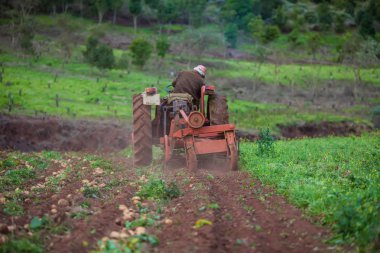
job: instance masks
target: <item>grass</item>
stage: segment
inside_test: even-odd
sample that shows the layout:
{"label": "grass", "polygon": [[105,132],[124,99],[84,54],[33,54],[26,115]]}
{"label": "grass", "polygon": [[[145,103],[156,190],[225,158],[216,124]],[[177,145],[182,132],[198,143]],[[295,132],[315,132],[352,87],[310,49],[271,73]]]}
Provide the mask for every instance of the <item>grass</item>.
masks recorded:
{"label": "grass", "polygon": [[267,104],[238,100],[234,100],[229,99],[229,107],[230,121],[235,124],[241,129],[250,129],[254,128],[256,129],[269,128],[272,132],[279,133],[278,125],[288,125],[305,122],[313,122],[326,121],[337,122],[346,120],[360,123],[371,124],[368,120],[359,117],[345,116],[337,113],[329,112],[309,111],[305,109],[299,109],[280,104]]}
{"label": "grass", "polygon": [[[354,73],[351,67],[343,65],[321,65],[291,64],[279,65],[277,75],[275,71],[276,67],[275,64],[269,63],[260,64],[257,62],[252,62],[237,60],[223,60],[223,64],[227,64],[227,67],[222,69],[215,69],[210,71],[211,74],[220,78],[245,78],[253,80],[259,80],[267,84],[272,85],[280,84],[285,85],[291,85],[307,87],[311,87],[311,85],[319,85],[331,80],[340,81],[355,81]],[[361,72],[362,81],[376,86],[380,86],[380,68],[373,68],[371,69],[363,69]],[[212,60],[217,62],[220,60]]]}
{"label": "grass", "polygon": [[354,243],[362,252],[370,252],[380,234],[380,145],[380,132],[376,132],[360,137],[351,137],[345,138],[335,137],[286,141],[279,141],[275,143],[274,152],[271,156],[259,156],[257,144],[241,143],[242,161],[246,170],[266,184],[273,185],[279,193],[283,194],[294,204],[304,209],[308,214],[320,217],[322,222],[328,224],[336,231],[337,235],[332,241],[336,243],[345,242]]}

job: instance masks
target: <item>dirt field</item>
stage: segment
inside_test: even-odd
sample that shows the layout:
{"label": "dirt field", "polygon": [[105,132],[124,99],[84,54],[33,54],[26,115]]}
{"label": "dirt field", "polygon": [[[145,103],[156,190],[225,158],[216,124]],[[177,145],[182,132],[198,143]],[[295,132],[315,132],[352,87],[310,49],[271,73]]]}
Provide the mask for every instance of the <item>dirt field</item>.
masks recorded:
{"label": "dirt field", "polygon": [[[329,231],[316,225],[309,219],[303,216],[301,211],[291,205],[284,199],[248,176],[245,172],[230,172],[223,168],[223,160],[207,158],[200,163],[200,169],[195,173],[191,173],[184,169],[185,163],[180,157],[167,168],[162,171],[159,166],[134,170],[130,160],[113,156],[110,163],[105,163],[95,168],[94,161],[80,153],[71,153],[50,162],[46,169],[38,172],[38,176],[22,185],[21,204],[24,210],[24,215],[11,217],[0,210],[0,220],[3,238],[30,236],[37,233],[42,238],[45,249],[49,252],[87,252],[98,247],[96,242],[111,240],[118,242],[125,240],[119,236],[124,233],[128,237],[139,229],[127,231],[124,227],[122,205],[133,211],[137,220],[143,217],[154,217],[154,224],[146,227],[145,233],[157,237],[159,243],[156,247],[143,243],[143,252],[336,252],[340,249],[323,244],[323,240],[329,238]],[[180,196],[170,201],[160,202],[148,199],[135,202],[134,196],[138,195],[138,191],[156,174],[167,182],[175,182],[181,192]],[[38,233],[29,227],[34,216],[42,217],[45,215],[50,221],[49,225]],[[51,190],[49,183],[51,178],[61,174],[68,168],[72,168],[64,178]],[[90,186],[100,190],[94,197],[88,194],[82,188]],[[2,194],[5,199],[10,200],[15,191],[9,191]],[[195,225],[201,218],[209,222],[199,227]],[[0,155],[4,159],[9,153],[2,151]],[[34,153],[38,157],[42,153]]]}
{"label": "dirt field", "polygon": [[[129,146],[131,129],[126,123],[116,121],[86,120],[67,120],[55,117],[48,117],[46,118],[38,117],[0,115],[0,148],[24,151],[37,151],[46,150],[69,151],[78,151],[104,153],[114,152],[122,150]],[[345,136],[351,134],[359,135],[363,132],[372,130],[369,126],[362,124],[357,124],[350,122],[322,122],[318,123],[306,123],[301,125],[279,126],[282,135],[276,137],[281,138],[321,137],[331,135]],[[249,140],[258,140],[258,134],[242,131],[238,131],[239,137]]]}
{"label": "dirt field", "polygon": [[36,117],[0,115],[0,148],[27,151],[54,150],[65,151],[111,152],[121,150],[127,147],[130,139],[130,128],[124,124],[117,121],[96,120],[66,120],[56,117]]}

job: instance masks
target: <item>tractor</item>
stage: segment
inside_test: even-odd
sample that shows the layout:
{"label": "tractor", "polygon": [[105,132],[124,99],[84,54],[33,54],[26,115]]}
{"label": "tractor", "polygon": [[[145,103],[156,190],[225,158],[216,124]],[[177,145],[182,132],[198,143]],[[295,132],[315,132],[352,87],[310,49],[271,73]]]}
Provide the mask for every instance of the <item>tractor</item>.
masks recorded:
{"label": "tractor", "polygon": [[[228,124],[228,110],[226,97],[218,95],[215,91],[215,86],[208,86],[204,85],[201,90],[201,98],[198,106],[193,104],[193,97],[186,93],[169,93],[164,99],[160,99],[160,95],[155,87],[146,88],[142,94],[137,94],[133,96],[133,131],[132,135],[134,162],[135,166],[140,166],[149,165],[152,160],[152,145],[159,144],[163,148],[164,154],[165,165],[173,158],[174,154],[185,154],[187,167],[191,171],[198,169],[198,161],[200,156],[211,154],[218,154],[223,156],[227,159],[229,169],[234,170],[238,170],[238,143],[235,132],[235,124]],[[150,118],[153,110],[155,114],[154,119]]]}

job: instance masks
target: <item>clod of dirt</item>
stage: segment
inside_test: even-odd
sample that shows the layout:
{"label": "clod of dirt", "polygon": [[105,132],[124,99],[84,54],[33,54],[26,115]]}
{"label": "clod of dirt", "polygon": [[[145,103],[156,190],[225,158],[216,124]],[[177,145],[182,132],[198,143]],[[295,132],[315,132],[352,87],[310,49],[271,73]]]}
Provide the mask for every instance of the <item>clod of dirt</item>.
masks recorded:
{"label": "clod of dirt", "polygon": [[172,225],[173,221],[171,219],[167,218],[164,220],[164,223],[167,225]]}
{"label": "clod of dirt", "polygon": [[65,199],[61,199],[58,201],[58,205],[61,206],[68,206],[69,204],[69,202]]}
{"label": "clod of dirt", "polygon": [[111,238],[115,239],[119,239],[120,237],[120,233],[116,231],[112,231],[109,236]]}
{"label": "clod of dirt", "polygon": [[145,234],[146,233],[146,229],[143,227],[136,227],[135,232],[136,236],[137,235]]}
{"label": "clod of dirt", "polygon": [[102,169],[98,167],[94,169],[94,174],[96,175],[100,175],[104,173],[103,169]]}
{"label": "clod of dirt", "polygon": [[124,205],[119,205],[119,210],[123,211],[127,209],[128,208]]}
{"label": "clod of dirt", "polygon": [[16,225],[9,225],[11,226],[7,226],[7,228],[9,232],[13,232],[17,229]]}
{"label": "clod of dirt", "polygon": [[6,235],[0,235],[0,245],[6,242],[8,238]]}
{"label": "clod of dirt", "polygon": [[141,198],[137,196],[136,196],[132,198],[132,203],[136,205],[141,202]]}
{"label": "clod of dirt", "polygon": [[52,214],[56,214],[57,213],[57,209],[53,208],[52,210],[51,208],[51,212]]}

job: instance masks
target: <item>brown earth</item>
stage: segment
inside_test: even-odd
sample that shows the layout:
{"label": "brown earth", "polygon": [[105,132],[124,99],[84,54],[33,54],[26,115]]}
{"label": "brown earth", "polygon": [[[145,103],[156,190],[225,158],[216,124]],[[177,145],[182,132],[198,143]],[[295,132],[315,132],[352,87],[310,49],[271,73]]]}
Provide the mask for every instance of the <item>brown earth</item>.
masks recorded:
{"label": "brown earth", "polygon": [[[156,247],[147,247],[144,252],[339,252],[340,248],[326,245],[322,242],[331,235],[328,229],[315,225],[311,219],[303,215],[301,211],[290,204],[282,197],[275,194],[273,190],[260,184],[246,173],[241,171],[233,172],[226,170],[224,160],[217,157],[203,157],[200,161],[200,169],[193,174],[184,168],[185,162],[183,158],[177,158],[166,168],[162,170],[157,167],[135,170],[129,160],[121,157],[112,157],[113,170],[103,169],[103,173],[97,175],[82,153],[64,154],[60,161],[52,161],[47,169],[38,171],[38,178],[30,181],[21,187],[23,191],[27,190],[29,194],[22,197],[25,214],[20,217],[9,217],[0,208],[0,223],[16,226],[15,235],[25,235],[29,230],[23,226],[29,223],[34,216],[46,215],[52,218],[55,226],[61,225],[67,227],[67,232],[56,234],[48,230],[43,231],[44,244],[47,252],[87,252],[98,247],[97,243],[104,237],[109,237],[112,231],[120,231],[124,225],[114,222],[122,215],[118,207],[122,204],[136,209],[131,200],[138,190],[138,185],[144,185],[140,175],[148,175],[158,169],[157,173],[167,182],[174,181],[180,187],[182,195],[161,207],[163,211],[153,227],[148,228],[148,233],[158,236],[160,244]],[[66,179],[61,182],[55,190],[44,188],[35,192],[31,187],[45,182],[47,177],[68,167],[73,168]],[[86,198],[81,190],[85,179],[98,185],[107,184],[101,190],[101,195],[96,198]],[[194,225],[198,219],[205,219],[213,224],[196,229]],[[143,205],[147,204],[154,215],[157,205],[143,201]],[[69,203],[63,207],[58,204],[61,199],[66,199]],[[121,182],[111,187],[110,183],[117,178]],[[51,212],[53,205],[57,205],[57,214]],[[7,199],[12,199],[12,192],[5,193]],[[2,151],[0,157],[5,158],[8,152]],[[85,211],[85,217],[75,216]],[[89,207],[84,208],[82,203],[88,203]],[[173,222],[165,223],[166,218]]]}
{"label": "brown earth", "polygon": [[96,121],[88,120],[66,120],[56,117],[39,117],[17,116],[0,115],[0,148],[5,149],[11,149],[23,151],[57,150],[64,151],[112,152],[122,150],[128,146],[130,138],[130,130],[127,125],[120,122],[101,120]]}
{"label": "brown earth", "polygon": [[[222,159],[216,158],[212,159],[208,158],[200,163],[201,168],[194,174],[178,168],[185,166],[184,162],[178,161],[165,171],[165,176],[170,180],[180,181],[186,179],[183,189],[183,195],[179,198],[172,201],[166,209],[165,216],[173,220],[173,225],[165,227],[156,232],[161,243],[154,252],[301,252],[336,252],[342,250],[335,247],[326,245],[322,242],[331,235],[328,229],[315,225],[311,219],[303,215],[301,211],[290,204],[282,197],[275,194],[273,190],[260,184],[257,180],[252,179],[246,172],[238,171],[227,171]],[[207,219],[213,223],[209,226],[205,226],[200,229],[195,229],[194,224],[199,219]]]}
{"label": "brown earth", "polygon": [[[0,149],[7,149],[25,151],[58,150],[56,151],[79,151],[103,153],[115,152],[127,148],[130,142],[130,127],[124,123],[116,121],[104,120],[67,120],[56,117],[37,117],[0,115]],[[372,130],[372,128],[364,124],[358,124],[351,122],[322,122],[318,123],[307,123],[287,126],[279,125],[281,136],[285,138],[318,137],[333,135],[342,136],[346,136],[352,134],[358,135],[364,132]],[[258,133],[252,133],[238,130],[237,134],[239,138],[253,141],[259,138]]]}
{"label": "brown earth", "polygon": [[307,123],[296,125],[285,126],[281,125],[279,127],[281,132],[281,136],[288,138],[316,137],[320,137],[332,135],[341,136],[356,135],[360,135],[361,133],[369,131],[373,129],[369,126],[364,124],[358,124],[351,122],[345,121],[343,122],[329,122]]}

